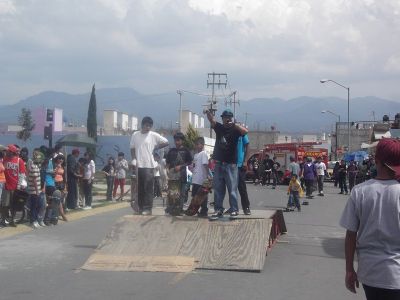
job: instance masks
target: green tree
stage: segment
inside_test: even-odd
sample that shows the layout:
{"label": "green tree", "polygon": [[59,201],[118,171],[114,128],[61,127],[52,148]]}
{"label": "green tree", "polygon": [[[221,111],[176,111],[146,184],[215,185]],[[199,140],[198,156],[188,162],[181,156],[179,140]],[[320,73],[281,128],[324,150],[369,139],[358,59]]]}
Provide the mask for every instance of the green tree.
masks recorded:
{"label": "green tree", "polygon": [[94,138],[96,142],[97,140],[97,113],[95,89],[95,84],[93,84],[92,90],[89,103],[87,119],[87,132],[88,136]]}
{"label": "green tree", "polygon": [[185,136],[184,146],[190,150],[194,150],[195,148],[195,143],[196,139],[200,137],[200,136],[197,130],[193,128],[193,127],[190,123],[189,126]]}
{"label": "green tree", "polygon": [[22,108],[21,113],[18,117],[18,124],[22,127],[22,131],[17,132],[16,137],[21,140],[25,142],[26,142],[26,140],[30,139],[31,135],[32,132],[35,127],[35,124],[32,118],[32,114],[30,109]]}

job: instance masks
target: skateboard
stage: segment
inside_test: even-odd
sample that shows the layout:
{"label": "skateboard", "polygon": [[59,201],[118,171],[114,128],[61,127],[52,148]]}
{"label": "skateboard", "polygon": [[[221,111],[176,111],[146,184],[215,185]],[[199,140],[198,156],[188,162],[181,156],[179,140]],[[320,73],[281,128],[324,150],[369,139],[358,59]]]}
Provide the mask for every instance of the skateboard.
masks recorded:
{"label": "skateboard", "polygon": [[138,192],[137,181],[137,177],[135,173],[132,173],[131,178],[131,190],[130,188],[131,194],[131,206],[135,214],[140,214],[140,209],[138,203]]}
{"label": "skateboard", "polygon": [[168,184],[167,205],[167,209],[166,211],[170,214],[175,216],[180,215],[182,211],[181,204],[181,181],[179,180],[168,180]]}
{"label": "skateboard", "polygon": [[189,216],[193,216],[196,215],[203,202],[207,200],[208,193],[211,193],[212,187],[212,180],[207,179],[203,184],[202,186],[196,194],[192,199],[190,204],[188,208],[185,212],[185,214]]}

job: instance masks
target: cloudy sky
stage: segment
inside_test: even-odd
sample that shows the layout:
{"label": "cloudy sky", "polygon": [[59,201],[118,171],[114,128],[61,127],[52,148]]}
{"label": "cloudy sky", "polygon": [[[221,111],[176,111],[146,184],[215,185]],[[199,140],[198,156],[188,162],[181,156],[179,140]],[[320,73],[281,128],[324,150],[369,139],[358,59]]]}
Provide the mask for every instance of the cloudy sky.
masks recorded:
{"label": "cloudy sky", "polygon": [[370,95],[400,101],[400,0],[188,0],[0,0],[0,104],[12,103],[31,95],[46,90],[54,90],[75,93],[89,92],[92,83],[96,82],[96,87],[132,87],[143,93],[161,93],[182,89],[198,91],[206,91],[207,72],[227,72],[231,88],[238,91],[243,100],[255,97],[279,97],[287,99],[299,96],[331,96],[346,97],[346,90],[332,84],[319,84],[320,78],[329,78],[351,87],[352,97]]}

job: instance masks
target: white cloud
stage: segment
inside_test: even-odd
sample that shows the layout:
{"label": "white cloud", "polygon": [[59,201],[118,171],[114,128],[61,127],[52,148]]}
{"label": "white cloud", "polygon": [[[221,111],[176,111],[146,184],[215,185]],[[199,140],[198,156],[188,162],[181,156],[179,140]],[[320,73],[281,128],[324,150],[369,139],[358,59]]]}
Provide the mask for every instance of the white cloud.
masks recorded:
{"label": "white cloud", "polygon": [[4,72],[0,73],[0,103],[15,101],[30,94],[34,90],[64,88],[69,92],[81,92],[83,87],[95,81],[104,86],[130,86],[144,92],[158,92],[172,89],[194,87],[198,90],[204,88],[207,72],[216,71],[228,72],[232,81],[231,87],[240,90],[243,98],[258,96],[273,96],[286,98],[304,95],[314,96],[326,93],[326,87],[317,83],[320,77],[330,77],[357,87],[354,94],[365,95],[378,90],[381,97],[400,97],[395,83],[400,69],[400,40],[400,2],[396,0],[366,0],[348,1],[326,0],[159,0],[62,0],[22,1],[0,0],[0,64]]}

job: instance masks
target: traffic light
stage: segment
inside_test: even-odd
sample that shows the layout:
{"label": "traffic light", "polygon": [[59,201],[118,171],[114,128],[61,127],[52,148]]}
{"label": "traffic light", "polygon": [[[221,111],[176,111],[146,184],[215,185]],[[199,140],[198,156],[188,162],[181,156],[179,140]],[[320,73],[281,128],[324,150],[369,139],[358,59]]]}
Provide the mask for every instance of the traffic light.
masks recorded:
{"label": "traffic light", "polygon": [[53,122],[54,116],[54,110],[52,109],[47,109],[46,117],[46,121],[49,122]]}
{"label": "traffic light", "polygon": [[44,139],[49,140],[52,138],[52,130],[51,126],[45,126],[44,129]]}

